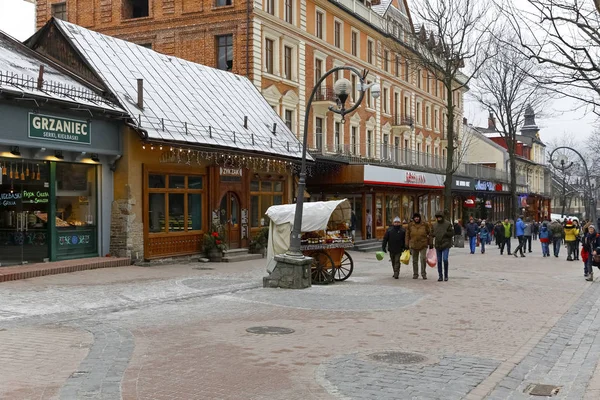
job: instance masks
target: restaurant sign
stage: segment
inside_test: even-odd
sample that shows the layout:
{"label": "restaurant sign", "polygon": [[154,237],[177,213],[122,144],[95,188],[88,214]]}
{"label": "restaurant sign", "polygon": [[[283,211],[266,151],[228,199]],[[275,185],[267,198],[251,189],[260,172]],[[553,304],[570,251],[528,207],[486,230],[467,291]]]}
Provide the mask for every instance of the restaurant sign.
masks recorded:
{"label": "restaurant sign", "polygon": [[475,190],[480,191],[495,191],[496,187],[496,186],[493,182],[489,181],[481,180],[477,180],[475,184]]}
{"label": "restaurant sign", "polygon": [[39,114],[33,113],[29,113],[28,136],[31,138],[81,144],[91,144],[91,122],[87,121]]}

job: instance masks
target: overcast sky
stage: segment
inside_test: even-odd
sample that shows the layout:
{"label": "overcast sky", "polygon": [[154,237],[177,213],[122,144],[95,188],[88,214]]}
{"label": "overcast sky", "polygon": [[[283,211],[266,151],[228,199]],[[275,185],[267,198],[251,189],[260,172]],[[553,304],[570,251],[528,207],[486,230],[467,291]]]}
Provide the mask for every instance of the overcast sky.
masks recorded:
{"label": "overcast sky", "polygon": [[[535,110],[538,115],[537,124],[541,128],[540,135],[545,142],[551,142],[565,136],[575,137],[583,139],[594,131],[596,119],[592,113],[586,112],[585,107],[580,105],[569,99],[563,99],[548,105],[546,110]],[[35,30],[35,5],[25,0],[0,0],[0,30],[5,32],[20,40],[24,40],[33,34]],[[487,125],[487,111],[481,108],[478,103],[467,98],[465,102],[465,115],[471,124],[482,126]]]}

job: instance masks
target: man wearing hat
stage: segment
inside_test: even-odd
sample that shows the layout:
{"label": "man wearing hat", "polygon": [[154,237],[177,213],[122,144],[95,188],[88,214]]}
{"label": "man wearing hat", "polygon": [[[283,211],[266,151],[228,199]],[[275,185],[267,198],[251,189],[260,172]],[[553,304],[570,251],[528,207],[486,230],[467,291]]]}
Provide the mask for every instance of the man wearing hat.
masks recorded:
{"label": "man wearing hat", "polygon": [[[433,231],[434,243],[437,255],[439,281],[448,281],[449,250],[452,245],[452,240],[454,232],[451,222],[445,220],[442,211],[439,211],[435,213],[436,221],[433,225]],[[443,273],[442,270],[442,262],[443,264]]]}
{"label": "man wearing hat", "polygon": [[400,258],[402,253],[405,249],[405,231],[401,224],[401,221],[399,217],[395,217],[393,221],[393,226],[387,230],[384,236],[382,244],[382,251],[386,253],[386,249],[389,249],[391,261],[394,273],[392,278],[398,279],[401,265]]}
{"label": "man wearing hat", "polygon": [[409,224],[406,233],[406,245],[410,250],[413,263],[413,279],[418,279],[419,273],[419,257],[421,261],[421,275],[423,279],[427,279],[426,260],[426,255],[427,247],[433,248],[431,230],[430,226],[425,222],[421,221],[421,216],[419,213],[415,213],[412,220]]}

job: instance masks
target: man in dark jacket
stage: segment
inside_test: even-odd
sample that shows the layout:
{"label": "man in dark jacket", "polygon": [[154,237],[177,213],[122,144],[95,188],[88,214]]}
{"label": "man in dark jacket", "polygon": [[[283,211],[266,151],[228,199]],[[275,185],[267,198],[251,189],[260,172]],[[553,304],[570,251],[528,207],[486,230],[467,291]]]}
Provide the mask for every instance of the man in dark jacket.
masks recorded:
{"label": "man in dark jacket", "polygon": [[468,237],[470,246],[470,252],[471,254],[475,254],[476,247],[477,235],[479,232],[479,227],[472,217],[471,216],[468,224],[467,222],[466,229],[466,233]]}
{"label": "man in dark jacket", "polygon": [[504,243],[504,229],[501,222],[497,221],[496,225],[494,227],[494,236],[496,241],[496,245],[500,248],[502,243]]}
{"label": "man in dark jacket", "polygon": [[[452,240],[454,231],[451,223],[445,220],[442,211],[438,211],[435,216],[437,221],[433,225],[433,229],[434,245],[437,253],[438,271],[439,276],[438,281],[448,281],[449,251],[452,244]],[[443,262],[443,275],[442,272],[442,260]]]}
{"label": "man in dark jacket", "polygon": [[555,220],[550,226],[550,230],[552,235],[551,238],[553,246],[553,252],[555,257],[558,258],[564,235],[564,230],[562,226],[558,220]]}
{"label": "man in dark jacket", "polygon": [[393,226],[387,230],[384,236],[382,244],[382,251],[385,252],[389,249],[393,270],[394,273],[393,278],[398,279],[401,265],[400,258],[402,253],[405,249],[405,231],[401,224],[400,217],[395,217],[393,221]]}

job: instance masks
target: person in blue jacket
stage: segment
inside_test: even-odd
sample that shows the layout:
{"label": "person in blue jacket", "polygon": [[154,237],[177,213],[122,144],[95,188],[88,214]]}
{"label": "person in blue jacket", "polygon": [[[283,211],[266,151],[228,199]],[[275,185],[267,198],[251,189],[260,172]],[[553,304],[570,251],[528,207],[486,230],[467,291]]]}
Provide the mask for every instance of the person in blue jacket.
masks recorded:
{"label": "person in blue jacket", "polygon": [[546,223],[544,222],[539,229],[539,238],[541,243],[543,255],[543,257],[550,257],[549,246],[551,233]]}
{"label": "person in blue jacket", "polygon": [[515,257],[518,257],[517,252],[520,251],[520,253],[521,257],[525,257],[524,251],[525,242],[524,238],[525,224],[522,219],[524,217],[520,216],[517,220],[515,225],[517,238],[518,238],[518,242],[519,244],[513,253]]}
{"label": "person in blue jacket", "polygon": [[480,227],[479,232],[481,247],[481,253],[484,254],[485,252],[485,246],[491,236],[491,235],[489,231],[485,222],[482,222]]}
{"label": "person in blue jacket", "polygon": [[477,224],[476,222],[475,224],[473,217],[470,217],[469,223],[467,223],[465,228],[466,230],[467,237],[469,238],[470,250],[470,254],[475,254],[477,236],[479,232],[479,228]]}

